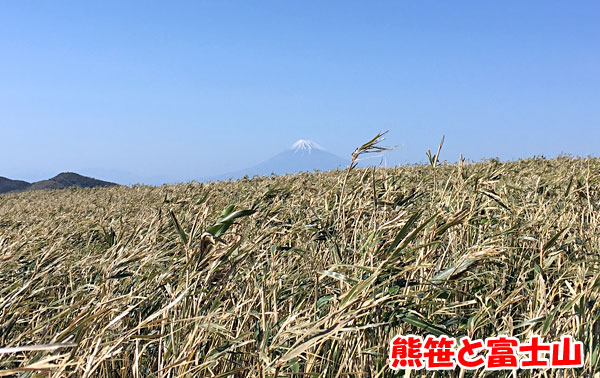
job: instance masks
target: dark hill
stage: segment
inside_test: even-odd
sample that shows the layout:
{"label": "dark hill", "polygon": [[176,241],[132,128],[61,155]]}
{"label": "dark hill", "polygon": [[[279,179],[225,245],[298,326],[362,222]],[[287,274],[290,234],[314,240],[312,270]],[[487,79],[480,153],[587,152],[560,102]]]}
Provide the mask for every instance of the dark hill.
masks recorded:
{"label": "dark hill", "polygon": [[4,177],[0,177],[0,194],[9,192],[14,191],[22,191],[27,189],[31,184],[27,182],[18,180],[12,180]]}
{"label": "dark hill", "polygon": [[20,192],[32,190],[49,189],[61,189],[71,187],[91,188],[94,187],[104,187],[118,185],[114,183],[95,179],[70,172],[61,173],[53,178],[32,183],[18,180],[12,180],[4,177],[0,177],[0,194],[12,192]]}
{"label": "dark hill", "polygon": [[26,190],[55,189],[59,189],[71,187],[79,187],[83,188],[102,187],[113,186],[118,184],[110,182],[95,179],[70,172],[62,173],[50,179],[36,182],[27,187]]}

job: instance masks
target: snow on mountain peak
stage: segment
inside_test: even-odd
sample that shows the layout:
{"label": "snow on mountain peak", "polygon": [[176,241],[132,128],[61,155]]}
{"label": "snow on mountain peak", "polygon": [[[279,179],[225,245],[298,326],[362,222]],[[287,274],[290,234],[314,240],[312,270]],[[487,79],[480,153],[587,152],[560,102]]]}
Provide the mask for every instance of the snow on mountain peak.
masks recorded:
{"label": "snow on mountain peak", "polygon": [[323,150],[323,149],[320,145],[313,141],[301,139],[297,141],[291,146],[291,149],[295,151],[293,152],[302,151],[306,151],[310,153],[313,149]]}

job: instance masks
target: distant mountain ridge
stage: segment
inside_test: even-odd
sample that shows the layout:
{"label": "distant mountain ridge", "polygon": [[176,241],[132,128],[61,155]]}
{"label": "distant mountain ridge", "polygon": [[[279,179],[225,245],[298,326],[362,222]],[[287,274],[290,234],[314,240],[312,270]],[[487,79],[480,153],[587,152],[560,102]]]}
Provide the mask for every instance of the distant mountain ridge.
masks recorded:
{"label": "distant mountain ridge", "polygon": [[31,185],[31,184],[25,181],[17,180],[12,180],[5,177],[0,177],[0,194],[9,192],[14,191],[20,191],[24,190]]}
{"label": "distant mountain ridge", "polygon": [[349,161],[334,154],[327,151],[317,143],[311,140],[307,140],[301,139],[296,142],[288,149],[263,162],[245,169],[225,174],[212,177],[209,179],[214,181],[218,180],[235,179],[241,178],[247,175],[250,177],[257,175],[262,176],[274,174],[278,175],[298,173],[299,172],[311,172],[315,170],[319,170],[323,171],[348,167]]}
{"label": "distant mountain ridge", "polygon": [[12,180],[4,177],[0,177],[0,193],[19,192],[34,190],[55,189],[60,189],[72,187],[90,188],[97,187],[105,187],[119,185],[115,183],[100,180],[70,172],[63,172],[52,178],[47,180],[43,180],[32,183],[19,180]]}

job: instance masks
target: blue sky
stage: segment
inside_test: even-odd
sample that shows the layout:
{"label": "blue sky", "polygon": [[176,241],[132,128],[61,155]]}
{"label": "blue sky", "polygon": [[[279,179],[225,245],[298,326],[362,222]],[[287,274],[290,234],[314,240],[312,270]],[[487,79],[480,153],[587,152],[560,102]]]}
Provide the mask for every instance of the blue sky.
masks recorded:
{"label": "blue sky", "polygon": [[312,139],[337,155],[348,156],[355,147],[382,130],[390,130],[387,143],[401,146],[387,155],[387,165],[424,162],[427,148],[435,148],[444,134],[446,140],[441,159],[456,160],[460,153],[472,160],[494,157],[507,159],[564,153],[598,156],[600,133],[600,3],[596,1],[445,1],[312,2],[300,1],[127,2],[123,1],[17,1],[0,1],[0,176],[30,180],[44,179],[63,171],[73,171],[128,183],[133,180],[152,183],[196,179],[242,168],[269,158],[299,139]]}

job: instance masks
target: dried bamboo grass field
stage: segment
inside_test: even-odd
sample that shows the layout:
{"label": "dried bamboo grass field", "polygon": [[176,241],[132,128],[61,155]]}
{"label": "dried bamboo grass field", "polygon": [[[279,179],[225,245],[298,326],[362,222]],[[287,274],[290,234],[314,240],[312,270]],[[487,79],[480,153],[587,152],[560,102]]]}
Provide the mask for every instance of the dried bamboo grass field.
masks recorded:
{"label": "dried bamboo grass field", "polygon": [[[228,376],[357,376],[364,377],[391,376],[393,372],[387,367],[390,338],[397,334],[442,334],[483,338],[506,333],[524,340],[535,333],[552,342],[569,333],[586,345],[584,369],[519,371],[520,376],[593,376],[600,367],[600,159],[562,157],[555,159],[534,158],[505,163],[494,160],[479,163],[331,171],[225,182],[42,191],[0,195],[0,348],[0,375],[133,377]],[[462,372],[457,369],[446,376],[511,376],[511,372]]]}

